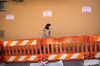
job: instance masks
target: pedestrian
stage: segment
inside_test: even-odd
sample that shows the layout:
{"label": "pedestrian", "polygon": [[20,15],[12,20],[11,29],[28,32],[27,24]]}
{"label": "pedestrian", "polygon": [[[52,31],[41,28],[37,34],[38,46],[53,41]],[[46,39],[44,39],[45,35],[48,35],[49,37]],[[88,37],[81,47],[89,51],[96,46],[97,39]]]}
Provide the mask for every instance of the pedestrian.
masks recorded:
{"label": "pedestrian", "polygon": [[47,24],[46,25],[44,29],[43,28],[43,32],[40,37],[41,38],[49,38],[51,33],[50,28],[51,28],[51,24],[49,23]]}

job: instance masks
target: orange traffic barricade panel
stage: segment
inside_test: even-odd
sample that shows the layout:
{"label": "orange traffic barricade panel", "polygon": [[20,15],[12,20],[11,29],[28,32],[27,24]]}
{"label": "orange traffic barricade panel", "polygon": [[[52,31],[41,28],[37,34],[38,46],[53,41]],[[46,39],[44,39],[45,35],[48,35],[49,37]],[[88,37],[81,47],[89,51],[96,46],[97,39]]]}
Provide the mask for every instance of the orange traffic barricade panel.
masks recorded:
{"label": "orange traffic barricade panel", "polygon": [[4,41],[4,46],[18,46],[31,45],[35,45],[39,43],[38,40],[34,39],[35,40],[14,40]]}
{"label": "orange traffic barricade panel", "polygon": [[38,56],[37,55],[33,55],[27,56],[28,55],[24,55],[22,56],[5,56],[6,63],[7,62],[26,62],[31,61],[35,62],[38,61]]}
{"label": "orange traffic barricade panel", "polygon": [[3,45],[3,41],[0,41],[0,62],[4,61],[3,60],[3,56],[4,50]]}
{"label": "orange traffic barricade panel", "polygon": [[40,40],[36,39],[32,39],[28,40],[16,40],[4,41],[4,47],[5,51],[4,49],[5,53],[4,55],[5,61],[6,62],[24,62],[31,61],[35,62],[38,61],[38,53],[37,55],[38,48],[37,48],[41,40],[39,39]]}
{"label": "orange traffic barricade panel", "polygon": [[5,60],[3,61],[8,62],[35,62],[47,60],[49,61],[64,60],[77,60],[92,59],[99,59],[100,57],[100,35],[95,36],[91,35],[92,36],[74,36],[68,37],[54,38],[50,38],[34,39],[18,40],[13,40],[3,41],[3,47],[4,51],[3,55]]}
{"label": "orange traffic barricade panel", "polygon": [[84,58],[84,54],[82,53],[69,53],[65,54],[52,54],[48,55],[48,60],[52,61],[51,60],[53,61],[56,60],[73,60],[74,59],[79,60],[83,60]]}
{"label": "orange traffic barricade panel", "polygon": [[[92,47],[92,49],[94,49],[94,50],[92,50],[92,52],[91,52],[91,56],[93,56],[93,58],[99,59],[100,58],[100,35],[92,36],[92,38],[91,38],[92,40],[90,42],[92,42],[92,45],[93,45]],[[94,44],[94,45],[93,44]]]}

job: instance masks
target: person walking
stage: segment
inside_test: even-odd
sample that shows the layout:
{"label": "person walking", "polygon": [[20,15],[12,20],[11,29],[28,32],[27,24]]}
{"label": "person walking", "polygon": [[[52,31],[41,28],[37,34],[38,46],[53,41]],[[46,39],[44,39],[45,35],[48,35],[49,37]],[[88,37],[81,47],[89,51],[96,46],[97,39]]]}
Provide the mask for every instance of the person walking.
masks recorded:
{"label": "person walking", "polygon": [[41,36],[39,37],[42,38],[49,38],[51,33],[50,28],[51,28],[51,24],[49,22],[47,25],[46,23],[45,29],[44,27],[43,32]]}

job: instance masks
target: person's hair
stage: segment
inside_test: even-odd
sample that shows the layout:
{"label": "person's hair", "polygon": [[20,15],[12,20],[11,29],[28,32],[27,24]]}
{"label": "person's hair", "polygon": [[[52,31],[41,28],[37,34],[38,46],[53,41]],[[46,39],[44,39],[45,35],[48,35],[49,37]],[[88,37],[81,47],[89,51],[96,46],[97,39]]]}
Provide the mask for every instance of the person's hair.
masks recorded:
{"label": "person's hair", "polygon": [[48,28],[52,25],[48,23],[47,25],[46,23],[45,29],[50,29]]}

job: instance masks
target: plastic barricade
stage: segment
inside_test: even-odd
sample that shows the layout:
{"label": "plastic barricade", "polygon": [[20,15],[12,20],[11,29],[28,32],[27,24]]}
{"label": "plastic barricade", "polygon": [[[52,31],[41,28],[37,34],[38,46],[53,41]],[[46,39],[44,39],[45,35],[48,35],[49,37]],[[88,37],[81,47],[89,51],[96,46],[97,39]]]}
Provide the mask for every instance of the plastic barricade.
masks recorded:
{"label": "plastic barricade", "polygon": [[0,41],[0,62],[3,62],[4,58],[3,60],[3,41]]}
{"label": "plastic barricade", "polygon": [[4,47],[5,53],[4,54],[5,62],[37,62],[38,60],[38,54],[37,49],[39,48],[37,48],[41,41],[41,39],[30,39],[28,40],[16,40],[4,41]]}
{"label": "plastic barricade", "polygon": [[90,38],[90,49],[91,59],[99,59],[100,57],[100,35],[94,35],[96,36],[91,35]]}
{"label": "plastic barricade", "polygon": [[65,60],[63,61],[70,60],[77,60],[92,59],[100,59],[100,35],[93,35],[89,36],[72,36],[68,37],[52,38],[43,38],[39,39],[41,38],[34,39],[18,40],[13,40],[3,41],[1,42],[0,40],[0,46],[1,44],[3,49],[2,52],[3,52],[1,56],[4,60],[2,61],[9,62],[32,62],[47,61],[52,61]]}

